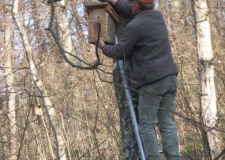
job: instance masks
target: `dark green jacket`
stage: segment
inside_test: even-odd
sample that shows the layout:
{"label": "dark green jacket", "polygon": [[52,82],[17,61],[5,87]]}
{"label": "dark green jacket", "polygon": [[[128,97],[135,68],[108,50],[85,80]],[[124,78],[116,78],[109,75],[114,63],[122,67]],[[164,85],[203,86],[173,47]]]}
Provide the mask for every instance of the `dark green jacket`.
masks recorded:
{"label": "dark green jacket", "polygon": [[[102,50],[104,55],[113,58],[117,59],[121,59],[122,56],[125,62],[128,56],[131,61],[130,72],[130,76],[132,79],[132,83],[131,83],[134,88],[140,88],[140,87],[157,81],[167,76],[172,75],[176,75],[178,72],[176,65],[174,63],[169,42],[168,36],[167,29],[165,24],[163,15],[157,10],[152,9],[150,10],[143,11],[134,16],[126,26],[123,32],[123,34],[119,41],[117,45],[105,45]],[[118,1],[114,7],[117,13],[122,14],[128,18],[132,17],[131,4],[122,1]]]}

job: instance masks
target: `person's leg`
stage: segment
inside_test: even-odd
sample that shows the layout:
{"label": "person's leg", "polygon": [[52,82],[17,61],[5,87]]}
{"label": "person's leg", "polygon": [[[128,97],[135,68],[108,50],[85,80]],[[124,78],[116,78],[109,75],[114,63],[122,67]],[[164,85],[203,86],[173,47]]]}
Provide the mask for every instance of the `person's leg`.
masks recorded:
{"label": "person's leg", "polygon": [[173,112],[174,112],[175,108],[174,106],[174,102],[177,90],[177,81],[175,76],[171,76],[167,78],[166,86],[167,84],[168,88],[168,91],[163,95],[162,100],[160,104],[160,108],[158,112],[158,127],[160,131],[162,139],[163,149],[164,153],[166,156],[168,160],[180,160],[179,148],[179,144],[178,140],[177,131],[176,125]]}
{"label": "person's leg", "polygon": [[158,94],[156,90],[155,91],[156,84],[152,84],[154,85],[149,85],[142,87],[141,86],[139,97],[138,114],[139,112],[139,130],[141,137],[145,153],[146,159],[147,160],[162,160],[162,156],[159,152],[158,147],[157,136],[156,138],[155,128],[158,110],[161,99],[161,97],[156,95],[158,95]]}

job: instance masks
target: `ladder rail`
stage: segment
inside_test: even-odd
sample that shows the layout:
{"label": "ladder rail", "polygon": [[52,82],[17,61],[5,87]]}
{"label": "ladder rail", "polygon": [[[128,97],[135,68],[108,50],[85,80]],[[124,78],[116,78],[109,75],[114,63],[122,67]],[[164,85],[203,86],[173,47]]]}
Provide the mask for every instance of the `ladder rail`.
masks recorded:
{"label": "ladder rail", "polygon": [[120,69],[120,71],[123,81],[124,88],[125,92],[129,107],[131,117],[134,128],[134,130],[138,146],[140,154],[140,156],[142,160],[146,160],[143,147],[139,132],[138,127],[138,126],[135,113],[133,104],[132,99],[130,92],[130,90],[128,88],[128,83],[125,76],[125,71],[123,66],[123,62],[122,60],[118,60],[118,64]]}

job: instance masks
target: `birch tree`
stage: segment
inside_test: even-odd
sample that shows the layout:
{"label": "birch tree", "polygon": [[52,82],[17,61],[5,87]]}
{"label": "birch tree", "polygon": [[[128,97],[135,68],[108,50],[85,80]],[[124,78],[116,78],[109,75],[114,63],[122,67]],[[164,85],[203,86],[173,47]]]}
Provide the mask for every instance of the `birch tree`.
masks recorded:
{"label": "birch tree", "polygon": [[33,58],[31,46],[28,36],[23,24],[20,19],[18,10],[19,6],[20,0],[14,0],[13,3],[13,8],[12,13],[13,11],[13,17],[18,28],[20,32],[22,40],[23,40],[23,44],[26,54],[27,59],[29,64],[29,69],[32,75],[32,78],[34,82],[41,94],[44,106],[46,111],[55,136],[57,148],[58,159],[62,160],[66,160],[66,154],[64,141],[60,128],[59,123],[57,119],[57,115],[50,98],[49,99],[48,93],[43,83],[39,77],[38,78],[38,74],[37,69],[33,60]]}
{"label": "birch tree", "polygon": [[206,0],[193,0],[194,10],[196,21],[195,20],[196,30],[197,45],[198,63],[199,85],[200,101],[200,119],[202,123],[207,127],[203,128],[202,126],[203,146],[204,152],[206,160],[210,160],[218,155],[220,151],[221,145],[220,137],[218,131],[214,130],[217,126],[217,114],[216,97],[216,93],[214,81],[214,69],[213,58],[214,58],[211,40],[210,26],[209,19],[209,11]]}
{"label": "birch tree", "polygon": [[68,21],[66,6],[66,2],[67,1],[63,0],[58,3],[58,7],[56,7],[56,11],[55,14],[56,14],[55,18],[56,18],[59,36],[60,41],[62,45],[63,46],[65,51],[72,53],[74,53],[75,52],[73,47],[72,40],[70,32],[70,25]]}
{"label": "birch tree", "polygon": [[176,22],[182,20],[180,19],[179,19],[181,8],[181,1],[179,0],[169,0],[170,5],[170,9],[171,19],[170,17],[171,22],[168,23],[172,23],[170,25],[172,32],[179,30],[181,28],[178,26],[178,22]]}
{"label": "birch tree", "polygon": [[17,143],[16,132],[17,134],[16,117],[16,104],[15,99],[16,95],[14,87],[14,75],[12,67],[13,67],[13,57],[12,46],[11,26],[11,22],[10,18],[11,14],[10,9],[11,9],[9,0],[6,0],[5,5],[5,9],[4,7],[5,12],[4,19],[5,17],[4,36],[4,73],[6,89],[7,98],[8,116],[9,120],[10,136],[10,152],[11,156],[10,159],[14,160],[16,159]]}

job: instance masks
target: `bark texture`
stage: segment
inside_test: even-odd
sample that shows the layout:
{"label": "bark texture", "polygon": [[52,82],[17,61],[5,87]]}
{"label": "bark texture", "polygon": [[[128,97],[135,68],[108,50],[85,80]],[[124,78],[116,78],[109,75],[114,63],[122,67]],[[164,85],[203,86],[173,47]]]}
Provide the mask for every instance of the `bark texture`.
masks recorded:
{"label": "bark texture", "polygon": [[16,103],[15,99],[16,95],[14,87],[14,76],[12,67],[13,67],[12,43],[11,42],[11,19],[10,21],[11,11],[10,13],[11,7],[10,8],[8,4],[11,3],[7,0],[6,3],[5,11],[5,15],[4,18],[6,22],[4,28],[4,32],[5,36],[4,41],[4,72],[5,82],[7,93],[6,91],[7,96],[7,100],[8,116],[9,120],[10,136],[10,158],[11,160],[15,160],[17,156],[16,157],[17,147],[17,141],[16,134],[17,130],[16,121]]}
{"label": "bark texture", "polygon": [[214,77],[214,70],[213,59],[214,57],[212,47],[210,27],[209,16],[209,12],[206,0],[194,0],[194,6],[196,17],[196,24],[197,46],[198,62],[198,66],[200,93],[200,119],[206,127],[204,129],[202,126],[203,145],[205,153],[205,159],[211,159],[218,155],[220,151],[221,146],[218,132],[214,129],[217,125],[217,112],[215,88]]}

